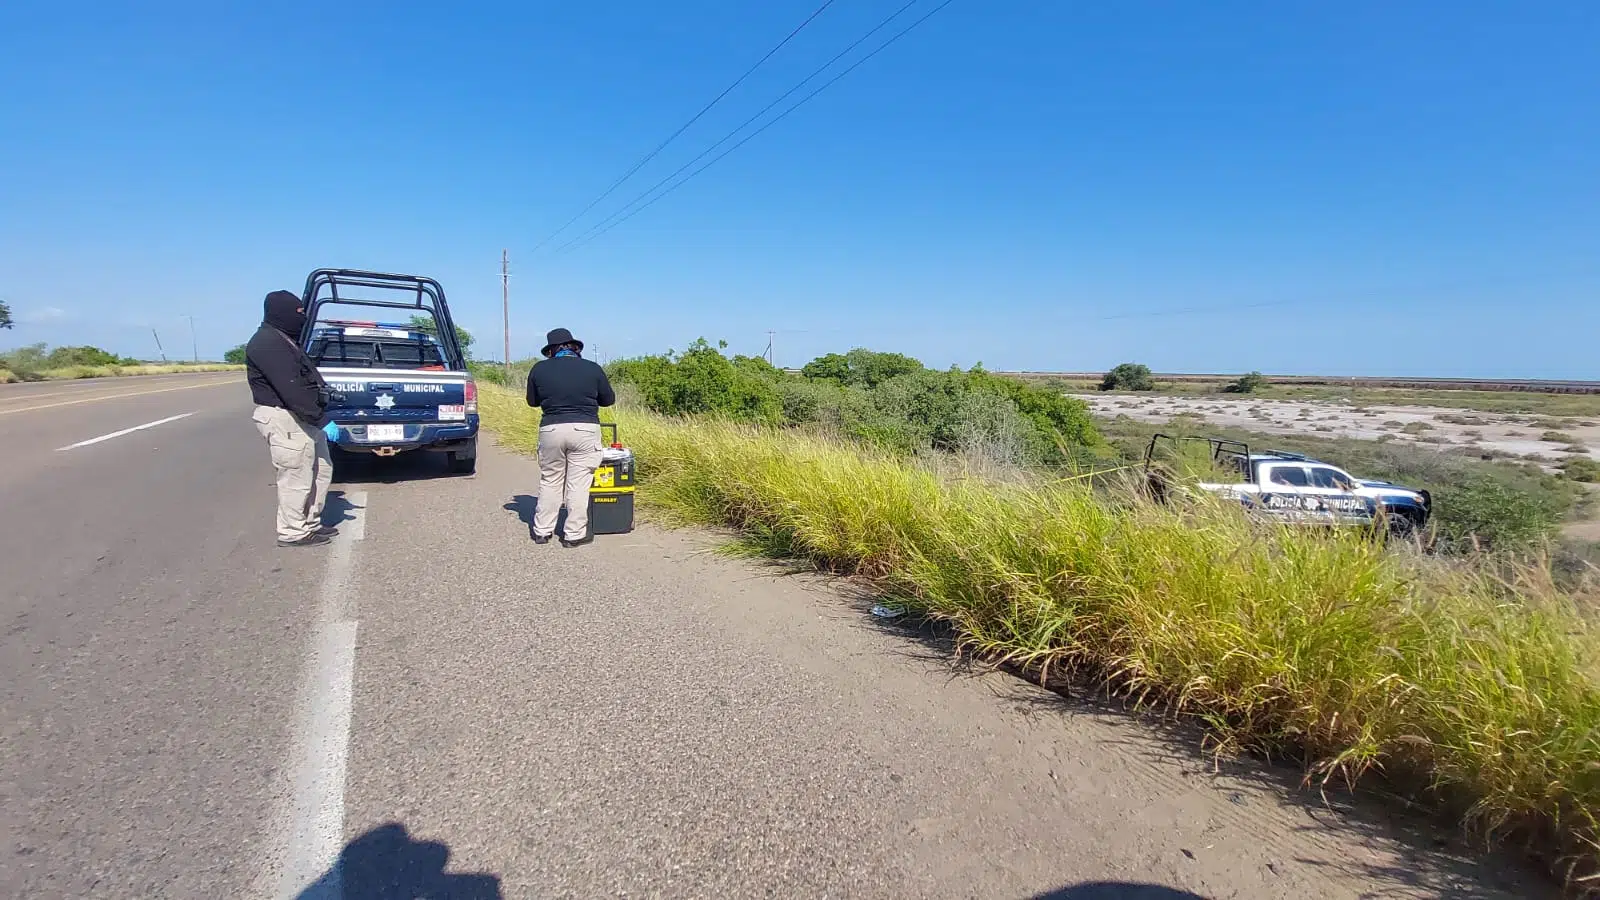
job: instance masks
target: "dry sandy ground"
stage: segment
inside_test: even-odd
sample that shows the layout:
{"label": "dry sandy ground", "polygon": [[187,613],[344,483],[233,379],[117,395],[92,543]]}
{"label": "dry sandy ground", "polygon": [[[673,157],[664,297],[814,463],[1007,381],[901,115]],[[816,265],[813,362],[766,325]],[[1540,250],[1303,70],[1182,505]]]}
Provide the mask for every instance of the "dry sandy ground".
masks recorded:
{"label": "dry sandy ground", "polygon": [[1385,439],[1427,447],[1470,447],[1488,454],[1529,458],[1550,467],[1570,457],[1577,446],[1593,458],[1600,458],[1600,422],[1571,418],[1555,418],[1419,406],[1357,406],[1345,401],[1284,401],[1245,397],[1106,394],[1081,395],[1097,415],[1112,416],[1123,414],[1140,421],[1164,422],[1180,414],[1198,415],[1211,424],[1271,434],[1302,434],[1310,436],[1374,440]]}

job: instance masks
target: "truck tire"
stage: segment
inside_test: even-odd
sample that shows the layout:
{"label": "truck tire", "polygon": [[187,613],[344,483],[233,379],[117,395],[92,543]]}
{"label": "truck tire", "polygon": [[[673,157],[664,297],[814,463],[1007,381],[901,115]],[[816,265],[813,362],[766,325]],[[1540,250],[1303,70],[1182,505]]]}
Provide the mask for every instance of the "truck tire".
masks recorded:
{"label": "truck tire", "polygon": [[1418,529],[1418,521],[1416,516],[1408,510],[1401,508],[1389,507],[1385,509],[1387,526],[1391,535],[1403,538],[1409,538],[1415,534]]}
{"label": "truck tire", "polygon": [[447,456],[449,468],[452,473],[462,475],[470,475],[475,473],[476,461],[476,447],[475,442],[469,451],[463,452],[450,451]]}

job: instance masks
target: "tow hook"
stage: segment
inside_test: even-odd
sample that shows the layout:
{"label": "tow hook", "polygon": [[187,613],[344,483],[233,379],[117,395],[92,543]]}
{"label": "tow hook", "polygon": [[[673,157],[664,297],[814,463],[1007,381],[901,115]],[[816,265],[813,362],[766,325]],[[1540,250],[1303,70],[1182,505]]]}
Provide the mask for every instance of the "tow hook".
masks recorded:
{"label": "tow hook", "polygon": [[393,456],[398,452],[396,448],[388,446],[376,448],[373,451],[375,455],[386,457]]}

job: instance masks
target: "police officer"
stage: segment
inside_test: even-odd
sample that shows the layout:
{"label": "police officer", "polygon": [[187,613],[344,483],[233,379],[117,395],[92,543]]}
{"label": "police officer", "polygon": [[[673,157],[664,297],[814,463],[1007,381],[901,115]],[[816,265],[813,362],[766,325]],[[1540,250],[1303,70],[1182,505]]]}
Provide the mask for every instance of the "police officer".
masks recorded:
{"label": "police officer", "polygon": [[279,290],[265,296],[263,322],[246,346],[247,376],[255,406],[252,418],[258,430],[267,441],[277,476],[277,546],[282,547],[303,547],[327,544],[336,530],[320,522],[332,475],[332,464],[326,435],[322,428],[331,394],[319,371],[298,344],[306,318],[303,301],[292,292]]}
{"label": "police officer", "polygon": [[588,491],[603,455],[598,407],[615,405],[615,394],[601,365],[581,357],[584,344],[573,337],[568,329],[558,328],[548,332],[542,359],[531,368],[527,384],[527,404],[542,409],[538,445],[541,479],[532,539],[541,545],[550,542],[564,498],[567,511],[562,546],[575,547],[593,541],[588,533]]}

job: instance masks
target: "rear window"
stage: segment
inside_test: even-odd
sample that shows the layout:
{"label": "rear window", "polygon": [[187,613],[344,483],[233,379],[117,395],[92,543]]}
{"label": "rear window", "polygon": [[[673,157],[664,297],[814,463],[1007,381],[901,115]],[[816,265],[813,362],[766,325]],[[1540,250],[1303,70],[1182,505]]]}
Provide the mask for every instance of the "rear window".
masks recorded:
{"label": "rear window", "polygon": [[1308,479],[1304,469],[1297,466],[1291,466],[1279,465],[1272,468],[1270,476],[1270,481],[1275,484],[1302,487],[1308,486]]}
{"label": "rear window", "polygon": [[431,340],[415,339],[380,338],[334,334],[330,335],[319,335],[313,339],[308,354],[317,365],[332,367],[399,368],[444,367],[445,363],[440,346]]}

